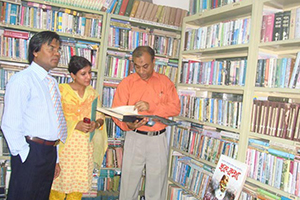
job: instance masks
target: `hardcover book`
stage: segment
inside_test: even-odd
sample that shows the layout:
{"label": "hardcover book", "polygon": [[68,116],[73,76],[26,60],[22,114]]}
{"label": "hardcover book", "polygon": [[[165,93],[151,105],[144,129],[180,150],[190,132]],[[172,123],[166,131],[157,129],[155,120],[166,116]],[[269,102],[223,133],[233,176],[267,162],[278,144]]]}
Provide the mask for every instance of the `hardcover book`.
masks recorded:
{"label": "hardcover book", "polygon": [[248,169],[248,165],[224,155],[221,155],[217,165],[213,174],[213,176],[203,200],[209,200],[213,199],[224,200],[230,200],[234,199],[235,200],[239,199],[239,196],[241,192],[245,182]]}
{"label": "hardcover book", "polygon": [[169,126],[177,125],[178,123],[172,120],[168,119],[155,115],[141,115],[137,113],[137,110],[134,110],[134,106],[119,106],[121,107],[109,108],[102,108],[104,107],[97,108],[97,111],[101,112],[105,114],[118,119],[124,122],[134,122],[137,120],[141,120],[144,118],[148,118],[148,123],[145,125],[152,126],[157,122],[159,122]]}

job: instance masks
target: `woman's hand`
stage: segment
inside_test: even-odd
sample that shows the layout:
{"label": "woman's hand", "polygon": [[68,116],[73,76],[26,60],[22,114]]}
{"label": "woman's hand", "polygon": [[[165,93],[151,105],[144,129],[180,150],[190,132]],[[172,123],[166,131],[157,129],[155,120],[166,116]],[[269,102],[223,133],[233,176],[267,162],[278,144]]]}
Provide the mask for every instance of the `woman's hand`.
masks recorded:
{"label": "woman's hand", "polygon": [[89,132],[93,132],[95,129],[99,129],[104,123],[104,120],[100,118],[100,119],[95,120],[97,121],[92,121],[91,123],[91,127],[89,131]]}
{"label": "woman's hand", "polygon": [[[90,123],[86,123],[82,121],[79,121],[76,126],[75,129],[76,129],[83,132],[87,133],[91,130],[92,124],[93,122],[89,124]],[[94,125],[95,127],[95,124]]]}

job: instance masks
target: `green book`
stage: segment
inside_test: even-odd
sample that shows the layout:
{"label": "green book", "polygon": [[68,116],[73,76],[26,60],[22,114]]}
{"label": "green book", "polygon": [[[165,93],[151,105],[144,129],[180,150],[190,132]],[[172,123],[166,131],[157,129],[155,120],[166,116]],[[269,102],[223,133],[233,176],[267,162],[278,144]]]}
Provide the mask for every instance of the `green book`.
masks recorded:
{"label": "green book", "polygon": [[115,9],[114,14],[119,14],[119,13],[123,0],[119,0]]}
{"label": "green book", "polygon": [[133,4],[135,0],[129,0],[129,1],[126,8],[124,16],[129,16],[132,9]]}
{"label": "green book", "polygon": [[[93,101],[91,109],[91,121],[95,121],[96,120],[96,116],[97,102],[98,99],[97,98]],[[90,141],[92,141],[92,139],[95,133],[95,131],[91,132],[90,133]]]}

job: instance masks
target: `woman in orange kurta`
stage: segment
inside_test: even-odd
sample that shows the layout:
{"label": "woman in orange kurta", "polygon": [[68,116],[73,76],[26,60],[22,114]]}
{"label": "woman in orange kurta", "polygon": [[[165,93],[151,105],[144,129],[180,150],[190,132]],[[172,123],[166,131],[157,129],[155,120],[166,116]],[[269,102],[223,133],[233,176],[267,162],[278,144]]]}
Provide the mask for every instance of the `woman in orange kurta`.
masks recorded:
{"label": "woman in orange kurta", "polygon": [[[99,95],[90,85],[91,77],[91,63],[83,57],[73,56],[70,61],[68,69],[74,82],[67,84],[60,84],[59,87],[61,94],[62,105],[68,128],[68,136],[65,144],[59,143],[59,161],[61,170],[59,175],[53,182],[52,188],[50,196],[50,200],[64,200],[65,198],[75,200],[80,200],[83,192],[88,192],[91,188],[94,164],[93,153],[95,148],[93,143],[90,138],[90,133],[102,127],[104,121],[101,117],[96,120],[86,124],[83,120],[84,117],[91,118],[92,103],[97,100]],[[101,147],[105,151],[106,147]]]}

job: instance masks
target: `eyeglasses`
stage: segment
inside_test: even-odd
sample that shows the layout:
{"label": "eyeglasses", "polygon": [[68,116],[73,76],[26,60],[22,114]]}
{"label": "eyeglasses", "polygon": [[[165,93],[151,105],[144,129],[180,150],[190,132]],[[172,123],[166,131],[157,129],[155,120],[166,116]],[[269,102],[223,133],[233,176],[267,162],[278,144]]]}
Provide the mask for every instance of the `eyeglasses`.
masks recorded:
{"label": "eyeglasses", "polygon": [[48,46],[47,50],[51,53],[55,53],[56,52],[60,54],[64,53],[63,52],[62,49],[58,48],[53,47],[55,46],[49,45]]}

